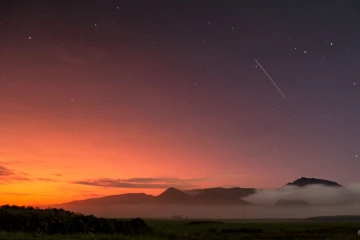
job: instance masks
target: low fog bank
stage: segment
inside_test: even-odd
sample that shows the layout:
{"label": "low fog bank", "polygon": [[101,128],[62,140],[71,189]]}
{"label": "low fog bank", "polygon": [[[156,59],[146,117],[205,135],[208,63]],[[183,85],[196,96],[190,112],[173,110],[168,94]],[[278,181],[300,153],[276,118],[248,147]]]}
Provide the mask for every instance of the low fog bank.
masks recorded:
{"label": "low fog bank", "polygon": [[147,218],[168,218],[174,216],[186,216],[189,218],[200,218],[223,219],[243,219],[276,218],[303,218],[315,216],[344,215],[360,215],[360,204],[353,205],[337,206],[318,206],[296,207],[285,207],[263,206],[241,206],[237,207],[231,206],[197,206],[175,205],[122,205],[103,207],[84,207],[68,208],[66,209],[86,214],[92,214],[99,217],[118,218],[132,218],[136,217]]}
{"label": "low fog bank", "polygon": [[255,193],[243,199],[255,204],[268,205],[274,205],[280,200],[302,200],[310,204],[318,205],[335,204],[352,203],[360,202],[360,184],[354,184],[346,187],[347,188],[335,187],[331,187],[320,185],[313,185],[305,187],[287,186],[279,189],[259,190]]}

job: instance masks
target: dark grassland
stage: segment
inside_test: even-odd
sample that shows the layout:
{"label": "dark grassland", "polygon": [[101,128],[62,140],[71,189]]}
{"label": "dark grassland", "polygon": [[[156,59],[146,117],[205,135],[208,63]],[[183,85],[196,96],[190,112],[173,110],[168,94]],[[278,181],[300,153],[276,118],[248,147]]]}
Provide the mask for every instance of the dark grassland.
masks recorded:
{"label": "dark grassland", "polygon": [[360,228],[360,221],[349,221],[339,220],[325,221],[324,219],[300,220],[215,220],[144,220],[139,219],[129,220],[121,220],[98,218],[91,216],[87,216],[57,209],[51,209],[43,210],[30,208],[7,206],[0,207],[0,239],[12,239],[16,240],[25,239],[41,239],[56,240],[75,239],[94,240],[119,239],[170,240],[238,240],[245,239],[254,240],[258,239],[269,240],[332,239],[345,240],[360,239],[357,233]]}

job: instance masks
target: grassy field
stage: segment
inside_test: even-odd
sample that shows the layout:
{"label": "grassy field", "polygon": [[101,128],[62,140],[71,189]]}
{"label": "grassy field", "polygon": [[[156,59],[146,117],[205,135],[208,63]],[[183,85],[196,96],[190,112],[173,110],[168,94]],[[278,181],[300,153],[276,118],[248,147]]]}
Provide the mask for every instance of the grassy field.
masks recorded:
{"label": "grassy field", "polygon": [[78,239],[91,240],[122,239],[167,240],[232,240],[243,239],[254,240],[259,239],[268,240],[287,240],[314,239],[345,240],[360,239],[356,232],[360,229],[360,222],[329,222],[301,220],[269,220],[237,221],[233,220],[215,221],[165,220],[147,220],[146,222],[155,230],[154,234],[146,236],[129,236],[92,234],[58,235],[26,234],[18,233],[0,233],[0,239],[9,239],[13,240],[28,239],[44,239],[53,240]]}

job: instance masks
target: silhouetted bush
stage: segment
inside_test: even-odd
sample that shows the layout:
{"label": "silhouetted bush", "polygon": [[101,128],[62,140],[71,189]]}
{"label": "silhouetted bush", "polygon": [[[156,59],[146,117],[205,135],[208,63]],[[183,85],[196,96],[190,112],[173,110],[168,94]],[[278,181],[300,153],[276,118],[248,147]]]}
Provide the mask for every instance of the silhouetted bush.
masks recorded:
{"label": "silhouetted bush", "polygon": [[50,208],[46,209],[41,209],[30,207],[23,207],[6,205],[0,207],[0,231],[15,232],[37,233],[54,234],[94,233],[98,233],[113,234],[118,233],[126,235],[140,235],[153,233],[153,231],[143,220],[139,218],[127,221],[122,221],[114,219],[97,218],[97,217],[90,215],[86,216],[61,209]]}

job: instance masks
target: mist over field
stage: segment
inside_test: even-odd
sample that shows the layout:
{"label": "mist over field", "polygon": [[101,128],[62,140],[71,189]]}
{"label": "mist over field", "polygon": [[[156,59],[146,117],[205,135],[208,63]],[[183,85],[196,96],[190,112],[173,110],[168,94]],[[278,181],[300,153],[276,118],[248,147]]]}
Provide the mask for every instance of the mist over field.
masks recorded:
{"label": "mist over field", "polygon": [[[174,216],[182,216],[190,218],[218,218],[241,219],[264,218],[302,218],[316,216],[343,215],[360,215],[360,189],[358,184],[354,184],[346,187],[331,187],[319,185],[314,185],[303,187],[299,187],[287,186],[279,189],[269,190],[259,190],[243,199],[249,202],[249,204],[235,206],[225,205],[218,205],[214,206],[208,205],[159,204],[91,204],[63,205],[64,209],[75,211],[86,214],[93,214],[100,217],[123,218],[133,217],[150,218],[168,218]],[[279,206],[275,204],[280,200],[300,200],[305,202],[310,205],[288,206]]]}
{"label": "mist over field", "polygon": [[353,205],[337,206],[319,206],[297,207],[285,207],[263,206],[235,206],[195,206],[173,205],[123,205],[103,207],[80,207],[69,209],[71,210],[80,212],[86,214],[94,214],[95,216],[113,218],[130,218],[134,217],[149,218],[169,218],[173,216],[185,216],[189,218],[208,218],[231,219],[245,219],[268,218],[302,218],[316,216],[341,215],[360,215],[360,204]]}

